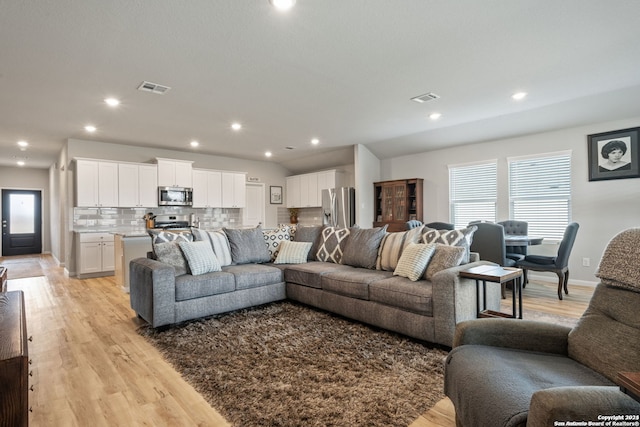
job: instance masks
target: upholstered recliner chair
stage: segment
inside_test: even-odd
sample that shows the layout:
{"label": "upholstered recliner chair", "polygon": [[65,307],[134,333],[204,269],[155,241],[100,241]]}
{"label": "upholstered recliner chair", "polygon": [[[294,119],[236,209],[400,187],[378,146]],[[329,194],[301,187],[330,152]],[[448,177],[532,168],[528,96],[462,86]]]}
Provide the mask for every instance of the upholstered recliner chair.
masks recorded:
{"label": "upholstered recliner chair", "polygon": [[555,421],[602,421],[598,416],[640,414],[640,403],[621,391],[615,382],[619,372],[640,372],[640,317],[637,310],[640,305],[640,227],[622,232],[612,239],[605,251],[596,275],[602,280],[597,286],[587,309],[573,329],[555,324],[524,320],[494,319],[480,319],[461,322],[457,327],[452,350],[447,358],[445,368],[445,393],[455,405],[456,425],[465,427],[508,426],[546,427],[553,426]]}

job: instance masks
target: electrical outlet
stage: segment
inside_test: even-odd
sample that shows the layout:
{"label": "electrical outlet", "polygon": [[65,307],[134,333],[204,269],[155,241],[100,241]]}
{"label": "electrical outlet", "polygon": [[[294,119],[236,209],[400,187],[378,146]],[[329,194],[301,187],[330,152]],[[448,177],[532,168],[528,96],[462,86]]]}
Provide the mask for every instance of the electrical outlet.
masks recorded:
{"label": "electrical outlet", "polygon": [[589,267],[590,265],[590,258],[585,257],[585,258],[582,259],[582,265],[585,267]]}

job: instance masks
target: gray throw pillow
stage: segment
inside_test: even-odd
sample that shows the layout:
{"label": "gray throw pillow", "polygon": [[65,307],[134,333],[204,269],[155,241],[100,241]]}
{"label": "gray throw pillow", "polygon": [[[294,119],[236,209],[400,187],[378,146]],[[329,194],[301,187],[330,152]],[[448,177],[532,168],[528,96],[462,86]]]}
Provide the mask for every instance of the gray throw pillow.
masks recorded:
{"label": "gray throw pillow", "polygon": [[318,251],[318,247],[320,243],[320,237],[324,226],[298,226],[292,241],[301,242],[311,242],[312,246],[309,252],[308,257],[309,261],[316,261],[316,252]]}
{"label": "gray throw pillow", "polygon": [[271,258],[266,245],[261,227],[249,229],[239,229],[223,228],[226,234],[230,244],[232,259],[235,264],[262,263],[269,262]]}
{"label": "gray throw pillow", "polygon": [[370,269],[375,269],[378,252],[381,242],[386,233],[387,225],[370,229],[361,229],[357,227],[352,227],[346,245],[342,260],[342,264]]}
{"label": "gray throw pillow", "polygon": [[158,261],[170,265],[174,267],[176,276],[182,275],[187,273],[187,263],[179,246],[178,241],[169,241],[171,242],[158,243],[154,244],[154,252]]}

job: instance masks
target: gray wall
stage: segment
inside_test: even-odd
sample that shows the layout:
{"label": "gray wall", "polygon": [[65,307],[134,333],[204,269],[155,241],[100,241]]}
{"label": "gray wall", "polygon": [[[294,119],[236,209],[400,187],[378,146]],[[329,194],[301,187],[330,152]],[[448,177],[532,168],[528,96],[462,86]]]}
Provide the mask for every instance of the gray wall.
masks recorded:
{"label": "gray wall", "polygon": [[369,228],[373,226],[374,216],[374,192],[372,183],[380,180],[380,160],[363,145],[357,145],[354,147],[355,155],[354,154],[356,169],[355,175],[356,199],[357,210],[356,208],[356,223],[365,228]]}
{"label": "gray wall", "polygon": [[42,169],[15,167],[0,167],[0,188],[7,189],[41,190],[42,194],[42,237],[43,253],[51,252],[50,227],[50,197],[49,174],[48,169]]}
{"label": "gray wall", "polygon": [[[382,180],[418,177],[425,179],[424,202],[425,221],[445,220],[449,219],[448,172],[447,164],[461,164],[488,159],[498,159],[498,221],[509,217],[508,194],[508,175],[507,157],[513,157],[568,150],[572,150],[572,219],[581,225],[570,260],[571,280],[589,283],[597,282],[594,274],[606,244],[617,233],[627,228],[640,226],[640,179],[623,179],[588,182],[588,169],[587,135],[597,133],[640,126],[640,117],[629,119],[597,124],[520,137],[445,149],[414,155],[394,158],[381,161]],[[557,244],[548,243],[534,248],[534,252],[549,254],[557,252]],[[582,264],[583,257],[591,259],[591,266],[585,268]]]}

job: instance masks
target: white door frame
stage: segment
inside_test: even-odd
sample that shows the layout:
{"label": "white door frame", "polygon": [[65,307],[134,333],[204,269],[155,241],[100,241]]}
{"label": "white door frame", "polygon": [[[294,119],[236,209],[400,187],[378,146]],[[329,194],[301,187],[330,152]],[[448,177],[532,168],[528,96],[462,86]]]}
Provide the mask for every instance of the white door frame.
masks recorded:
{"label": "white door frame", "polygon": [[[246,187],[252,187],[260,189],[259,194],[259,198],[258,203],[262,208],[262,214],[260,219],[259,217],[259,222],[262,226],[264,228],[266,216],[265,195],[265,183],[246,182]],[[245,204],[246,207],[243,210],[243,226],[248,226],[249,210],[250,202],[247,200]],[[248,190],[246,193],[248,198],[250,193]]]}

